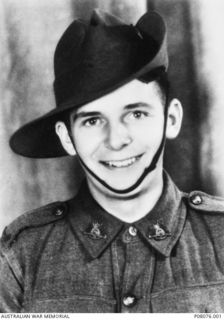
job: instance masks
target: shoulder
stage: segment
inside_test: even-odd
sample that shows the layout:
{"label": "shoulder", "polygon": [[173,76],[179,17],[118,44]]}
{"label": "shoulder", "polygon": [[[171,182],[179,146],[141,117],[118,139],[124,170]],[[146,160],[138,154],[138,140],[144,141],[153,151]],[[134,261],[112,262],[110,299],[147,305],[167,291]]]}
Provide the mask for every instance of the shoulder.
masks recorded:
{"label": "shoulder", "polygon": [[224,213],[224,198],[211,195],[208,194],[201,191],[193,191],[188,194],[184,194],[187,200],[187,204],[190,208],[195,210],[199,212],[210,213]]}
{"label": "shoulder", "polygon": [[193,191],[184,196],[184,201],[186,208],[186,217],[183,230],[182,237],[187,242],[191,243],[194,247],[195,245],[200,246],[200,252],[205,256],[209,256],[216,261],[218,265],[221,262],[217,261],[217,257],[223,261],[224,259],[223,251],[219,249],[222,248],[224,241],[224,199],[216,196],[210,195],[201,191]]}
{"label": "shoulder", "polygon": [[40,227],[45,225],[50,224],[62,219],[66,216],[68,210],[67,207],[68,207],[67,202],[55,202],[50,204],[49,204],[34,210],[27,212],[23,214],[17,218],[10,224],[4,229],[1,239],[1,245],[4,247],[8,247],[17,240],[16,239],[21,232],[27,229]]}

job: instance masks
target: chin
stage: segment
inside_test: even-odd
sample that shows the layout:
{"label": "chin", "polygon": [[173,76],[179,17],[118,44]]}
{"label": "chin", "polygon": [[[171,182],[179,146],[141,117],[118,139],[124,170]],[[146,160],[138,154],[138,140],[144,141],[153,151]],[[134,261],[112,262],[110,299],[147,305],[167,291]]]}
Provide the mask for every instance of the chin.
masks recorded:
{"label": "chin", "polygon": [[106,176],[108,177],[103,178],[103,175],[101,179],[108,185],[113,188],[119,190],[121,190],[129,188],[136,183],[143,173],[144,171],[143,169],[142,171],[135,175],[127,174],[115,174],[111,177]]}

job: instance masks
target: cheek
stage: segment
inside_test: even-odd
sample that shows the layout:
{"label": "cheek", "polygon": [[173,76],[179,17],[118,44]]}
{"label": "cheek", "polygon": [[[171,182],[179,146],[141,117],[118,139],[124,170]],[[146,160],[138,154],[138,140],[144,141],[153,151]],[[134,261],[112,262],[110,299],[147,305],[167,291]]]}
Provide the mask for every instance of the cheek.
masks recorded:
{"label": "cheek", "polygon": [[95,132],[87,131],[83,132],[74,132],[74,138],[76,149],[76,150],[81,157],[84,157],[93,155],[98,149],[102,142],[102,140],[99,135]]}
{"label": "cheek", "polygon": [[145,123],[143,123],[140,125],[136,126],[136,128],[132,128],[132,133],[135,138],[135,140],[137,143],[144,144],[156,144],[161,140],[163,132],[163,122],[161,121],[149,121]]}

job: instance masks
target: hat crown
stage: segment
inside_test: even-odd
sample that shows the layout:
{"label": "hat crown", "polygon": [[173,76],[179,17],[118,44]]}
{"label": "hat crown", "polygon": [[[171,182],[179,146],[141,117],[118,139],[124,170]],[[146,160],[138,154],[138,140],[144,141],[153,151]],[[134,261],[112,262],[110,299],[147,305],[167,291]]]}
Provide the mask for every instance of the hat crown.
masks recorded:
{"label": "hat crown", "polygon": [[[88,29],[93,29],[97,28],[97,34],[99,31],[99,27],[101,30],[103,26],[120,26],[124,23],[118,18],[98,9],[94,9],[89,22],[79,19],[75,20],[66,30],[59,41],[55,51],[54,59],[54,63],[55,77],[57,77],[74,67],[80,63],[81,55],[84,52],[81,49],[86,38],[87,37]],[[96,43],[100,43],[99,41]]]}
{"label": "hat crown", "polygon": [[[65,32],[60,40],[55,52],[55,80],[54,85],[56,101],[57,106],[68,104],[77,96],[77,103],[85,103],[90,102],[84,98],[94,93],[91,98],[94,98],[94,94],[109,90],[110,87],[114,86],[138,70],[149,61],[151,61],[158,51],[162,39],[157,34],[164,36],[165,30],[164,23],[158,14],[152,15],[153,18],[151,24],[143,22],[148,18],[140,20],[136,26],[126,24],[120,19],[108,13],[95,9],[88,23],[80,20],[75,20]],[[156,24],[162,23],[161,32],[157,31],[155,36],[155,29],[151,32],[147,27]],[[143,24],[144,28],[140,28]]]}

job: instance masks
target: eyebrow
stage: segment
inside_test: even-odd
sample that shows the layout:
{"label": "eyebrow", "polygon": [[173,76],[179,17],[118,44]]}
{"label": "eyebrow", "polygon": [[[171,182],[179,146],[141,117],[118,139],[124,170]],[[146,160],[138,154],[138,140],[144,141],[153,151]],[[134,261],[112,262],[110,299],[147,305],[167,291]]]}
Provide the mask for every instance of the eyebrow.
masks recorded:
{"label": "eyebrow", "polygon": [[[73,121],[75,121],[80,118],[91,117],[103,115],[102,114],[101,112],[94,111],[90,112],[80,111],[82,112],[77,112],[73,117]],[[142,107],[150,107],[150,105],[146,103],[140,102],[136,102],[138,103],[129,104],[124,107],[124,110],[131,110]]]}
{"label": "eyebrow", "polygon": [[98,116],[102,114],[100,112],[92,111],[94,112],[89,112],[81,111],[83,112],[78,112],[74,114],[73,118],[73,122],[74,121],[80,118],[89,117]]}
{"label": "eyebrow", "polygon": [[138,102],[136,103],[130,104],[125,106],[124,109],[126,110],[130,110],[142,107],[150,107],[150,105],[146,103],[142,102]]}

